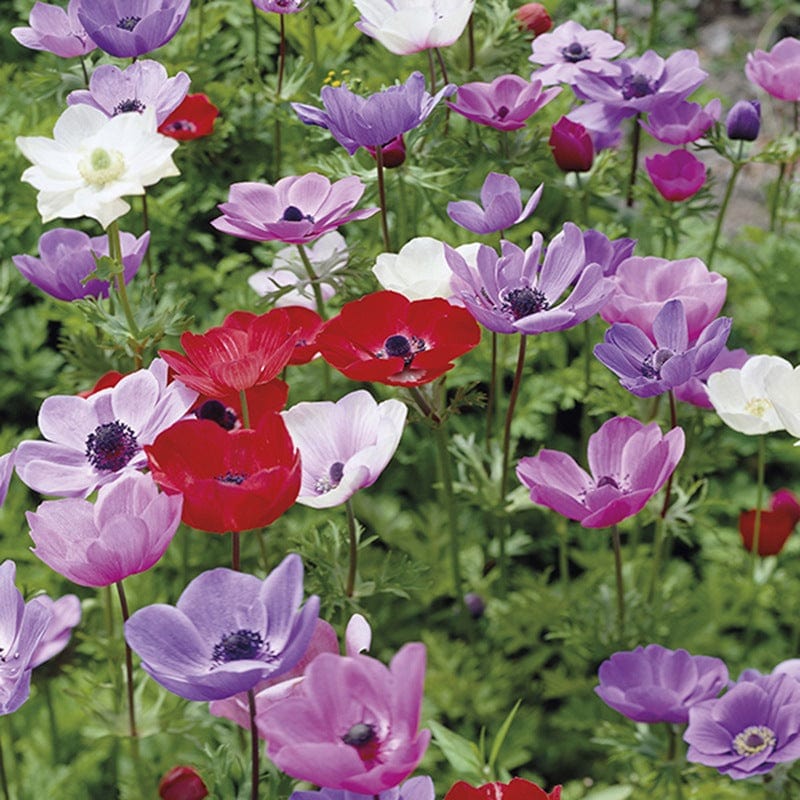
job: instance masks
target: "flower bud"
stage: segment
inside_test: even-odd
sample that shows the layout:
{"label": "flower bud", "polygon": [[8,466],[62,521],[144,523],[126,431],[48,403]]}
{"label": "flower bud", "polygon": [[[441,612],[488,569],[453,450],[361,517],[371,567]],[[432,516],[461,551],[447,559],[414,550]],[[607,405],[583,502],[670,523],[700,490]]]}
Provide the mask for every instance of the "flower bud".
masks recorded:
{"label": "flower bud", "polygon": [[700,190],[706,179],[706,169],[703,163],[692,154],[682,149],[676,149],[665,155],[654,155],[644,160],[646,169],[655,188],[667,201],[678,202],[690,198]]}
{"label": "flower bud", "polygon": [[202,800],[209,795],[208,789],[199,774],[193,767],[180,765],[172,768],[160,779],[158,791],[160,800]]}
{"label": "flower bud", "polygon": [[532,2],[523,5],[515,11],[514,16],[521,30],[527,30],[537,36],[547,32],[552,28],[552,20],[545,6],[540,3]]}
{"label": "flower bud", "polygon": [[482,597],[478,594],[474,592],[469,592],[464,595],[464,603],[470,615],[474,619],[478,619],[483,616],[485,609],[485,603]]}
{"label": "flower bud", "polygon": [[726,129],[728,138],[734,140],[752,141],[757,138],[760,128],[760,103],[756,100],[739,100],[730,110],[726,118]]}
{"label": "flower bud", "polygon": [[583,125],[574,122],[563,116],[558,122],[553,125],[548,142],[552,151],[555,162],[560,169],[566,172],[583,172],[589,170],[593,164],[594,154],[594,147],[592,139],[588,131]]}
{"label": "flower bud", "polygon": [[[393,168],[398,167],[404,163],[406,155],[406,151],[402,134],[401,134],[382,146],[382,152],[383,164],[385,168]],[[376,151],[374,147],[368,146],[365,148],[375,159],[376,155]]]}

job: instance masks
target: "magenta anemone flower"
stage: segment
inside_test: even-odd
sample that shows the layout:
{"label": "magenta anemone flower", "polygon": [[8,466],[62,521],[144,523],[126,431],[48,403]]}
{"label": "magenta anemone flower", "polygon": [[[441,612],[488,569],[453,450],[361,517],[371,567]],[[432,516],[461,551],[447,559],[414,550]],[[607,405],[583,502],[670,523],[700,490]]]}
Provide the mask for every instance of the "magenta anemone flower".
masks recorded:
{"label": "magenta anemone flower", "polygon": [[47,441],[23,441],[17,449],[15,468],[20,479],[31,488],[43,494],[62,497],[85,497],[99,487],[117,479],[123,471],[144,468],[148,462],[142,446],[151,444],[158,434],[183,417],[196,399],[197,393],[177,381],[167,384],[167,363],[161,359],[155,359],[149,369],[141,369],[124,377],[114,387],[102,390],[88,397],[57,395],[46,398],[39,411],[38,422],[40,430]]}
{"label": "magenta anemone flower", "polygon": [[639,646],[632,651],[617,652],[601,664],[598,675],[600,683],[594,691],[607,705],[636,722],[685,724],[689,718],[689,709],[700,702],[716,698],[729,682],[728,669],[723,661],[715,657],[691,655],[684,649],[673,651],[656,644],[651,644],[646,647]]}
{"label": "magenta anemone flower", "polygon": [[646,169],[653,184],[662,197],[671,202],[679,202],[694,196],[704,185],[706,178],[706,167],[696,156],[684,149],[676,149],[665,155],[656,154],[645,159]]}
{"label": "magenta anemone flower", "polygon": [[447,246],[445,252],[448,263],[454,275],[451,285],[456,295],[480,324],[494,332],[534,334],[568,329],[588,319],[606,303],[613,289],[611,281],[603,277],[603,268],[598,264],[586,264],[583,237],[579,227],[567,222],[562,230],[547,247],[543,264],[540,260],[544,240],[539,232],[533,234],[531,247],[524,251],[504,239],[500,256],[490,247],[482,245],[478,251],[476,268],[471,268],[458,252]]}
{"label": "magenta anemone flower", "polygon": [[451,95],[456,89],[455,85],[449,83],[433,97],[425,89],[425,77],[415,70],[403,84],[391,86],[366,98],[354,93],[345,85],[338,87],[324,86],[321,92],[321,99],[325,110],[308,105],[292,103],[292,107],[303,123],[328,129],[337,141],[352,155],[361,147],[373,147],[387,144],[398,136],[421,125],[443,97]]}
{"label": "magenta anemone flower", "polygon": [[303,10],[307,5],[306,0],[252,0],[255,7],[263,11],[268,12],[282,14],[292,14]]}
{"label": "magenta anemone flower", "polygon": [[318,618],[319,598],[312,595],[301,609],[303,597],[303,566],[299,555],[290,554],[263,581],[254,576],[224,568],[204,572],[188,584],[175,606],[160,604],[147,606],[134,613],[125,624],[125,638],[132,649],[141,657],[143,669],[160,685],[185,699],[202,701],[219,700],[253,688],[259,681],[285,673],[301,659],[311,639]]}
{"label": "magenta anemone flower", "polygon": [[743,779],[771,771],[778,763],[793,762],[800,758],[800,683],[788,674],[778,674],[758,677],[739,682],[720,698],[706,701],[692,707],[689,713],[689,723],[683,738],[689,745],[686,757],[689,762],[702,764],[716,769],[734,779]]}
{"label": "magenta anemone flower", "polygon": [[577,22],[567,21],[550,32],[536,36],[532,43],[532,54],[529,58],[530,62],[543,65],[532,73],[532,79],[540,80],[545,86],[560,83],[574,84],[581,76],[588,74],[607,76],[619,74],[620,68],[609,60],[620,54],[625,48],[625,44],[616,40],[609,34],[601,30],[587,30]]}
{"label": "magenta anemone flower", "polygon": [[561,89],[557,87],[542,91],[541,80],[528,81],[515,74],[506,74],[494,79],[491,83],[475,82],[464,84],[458,87],[456,101],[446,103],[450,108],[473,122],[505,131],[522,129],[530,117],[560,93]]}
{"label": "magenta anemone flower", "polygon": [[33,553],[59,574],[80,585],[98,587],[114,584],[129,576],[150,569],[164,554],[181,521],[182,495],[160,494],[152,476],[130,471],[112,483],[101,487],[95,504],[75,497],[41,503],[35,512],[27,512],[26,516],[34,544]]}
{"label": "magenta anemone flower", "polygon": [[123,58],[141,56],[166,44],[182,25],[189,11],[190,0],[80,0],[78,16],[91,39],[102,49],[110,55]]}
{"label": "magenta anemone flower", "polygon": [[387,400],[378,404],[366,390],[358,390],[345,396],[335,403],[325,401],[300,403],[281,413],[290,435],[300,452],[302,468],[302,483],[297,502],[315,508],[328,508],[342,504],[360,489],[370,486],[376,481],[395,453],[404,429],[407,407],[398,400]]}
{"label": "magenta anemone flower", "polygon": [[522,458],[517,467],[517,477],[530,491],[533,502],[547,507],[571,519],[580,521],[584,528],[600,528],[610,526],[638,513],[664,484],[677,465],[684,451],[685,439],[683,430],[677,426],[663,436],[657,422],[647,425],[628,417],[616,417],[607,421],[588,440],[588,459],[591,475],[582,469],[571,457],[562,452],[543,449],[535,456]]}
{"label": "magenta anemone flower", "polygon": [[519,184],[512,176],[491,172],[487,176],[481,188],[480,197],[483,208],[473,201],[448,202],[447,213],[451,220],[460,226],[474,233],[487,234],[504,230],[527,219],[534,211],[541,197],[543,183],[535,190],[523,209]]}
{"label": "magenta anemone flower", "polygon": [[34,3],[29,16],[29,27],[17,27],[11,29],[11,34],[20,44],[31,49],[47,51],[63,58],[70,58],[86,55],[97,47],[89,36],[77,17],[80,0],[69,0],[66,12],[62,7],[39,2]]}
{"label": "magenta anemone flower", "polygon": [[373,800],[376,796],[378,800],[435,800],[435,791],[433,781],[429,776],[419,776],[408,779],[405,783],[374,795],[365,795],[344,790],[338,790],[325,788],[318,791],[294,791],[288,800]]}
{"label": "magenta anemone flower", "polygon": [[700,138],[719,120],[721,113],[721,101],[716,97],[703,108],[700,104],[683,100],[677,103],[665,103],[656,105],[648,115],[647,121],[639,121],[642,128],[654,138],[664,143],[676,146],[688,144]]}
{"label": "magenta anemone flower", "polygon": [[353,211],[365,188],[360,179],[352,175],[332,183],[327,178],[315,172],[303,175],[281,178],[274,186],[257,182],[234,183],[230,186],[228,202],[218,206],[223,213],[211,223],[217,230],[243,238],[258,241],[276,240],[289,244],[306,244],[346,223],[370,217],[380,209],[376,207]]}
{"label": "magenta anemone flower", "polygon": [[270,706],[269,713],[259,719],[259,733],[267,739],[269,758],[283,771],[293,777],[329,788],[374,795],[398,785],[412,772],[422,758],[430,739],[430,730],[419,731],[425,667],[425,647],[418,643],[406,644],[394,657],[389,667],[368,656],[345,657],[324,653],[312,661],[297,692]]}
{"label": "magenta anemone flower", "polygon": [[749,80],[777,99],[793,102],[800,102],[800,40],[792,36],[780,40],[768,53],[760,49],[748,54],[745,69],[745,74]]}
{"label": "magenta anemone flower", "polygon": [[571,120],[563,115],[552,127],[548,141],[555,163],[563,172],[584,172],[590,170],[594,161],[595,147],[591,134],[584,126]]}
{"label": "magenta anemone flower", "polygon": [[[95,257],[109,256],[108,235],[90,237],[81,231],[57,227],[43,234],[39,240],[39,258],[26,255],[13,256],[12,261],[23,276],[44,292],[60,300],[71,301],[89,296],[108,298],[109,282],[96,279],[83,280],[96,269]],[[138,271],[148,246],[150,235],[148,230],[138,240],[132,233],[120,232],[124,282],[128,283]]]}
{"label": "magenta anemone flower", "polygon": [[185,99],[190,83],[190,77],[183,71],[169,79],[166,70],[159,62],[151,60],[140,60],[122,70],[116,66],[108,64],[97,67],[91,76],[88,90],[75,90],[67,96],[67,105],[87,104],[101,111],[110,117],[129,112],[142,112],[149,107],[154,107],[157,125],[161,125],[169,115]]}
{"label": "magenta anemone flower", "polygon": [[31,667],[35,668],[61,653],[67,646],[71,637],[72,630],[79,624],[82,614],[81,602],[76,595],[68,594],[54,600],[46,595],[38,595],[31,601],[42,605],[51,611],[50,622],[31,657]]}

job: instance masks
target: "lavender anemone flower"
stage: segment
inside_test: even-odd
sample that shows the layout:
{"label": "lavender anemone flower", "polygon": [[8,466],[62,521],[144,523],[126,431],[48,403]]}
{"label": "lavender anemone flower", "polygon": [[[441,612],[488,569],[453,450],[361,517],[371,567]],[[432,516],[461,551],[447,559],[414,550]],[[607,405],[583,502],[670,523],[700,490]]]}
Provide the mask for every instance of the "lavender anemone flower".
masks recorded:
{"label": "lavender anemone flower", "polygon": [[419,729],[425,667],[425,647],[418,642],[404,646],[393,658],[389,668],[369,656],[346,657],[324,653],[311,662],[298,691],[270,706],[269,713],[259,720],[259,732],[268,740],[268,755],[278,768],[293,777],[333,789],[375,796],[401,783],[419,763],[430,741],[430,731]]}
{"label": "lavender anemone flower", "polygon": [[533,234],[531,247],[524,251],[504,239],[501,257],[490,247],[482,245],[478,251],[476,269],[471,268],[459,253],[446,245],[445,250],[447,261],[454,274],[451,286],[477,321],[488,329],[500,333],[534,334],[564,330],[576,326],[596,313],[607,301],[613,289],[612,281],[603,277],[603,268],[598,264],[586,264],[583,236],[579,228],[571,223],[566,223],[562,232],[555,237],[547,248],[543,263],[539,263],[544,240],[539,232]]}
{"label": "lavender anemone flower", "polygon": [[118,57],[138,57],[158,48],[170,41],[185,20],[189,10],[190,0],[80,0],[78,15],[80,21],[93,41],[108,54]]}
{"label": "lavender anemone flower", "polygon": [[587,473],[569,456],[558,451],[543,449],[535,456],[521,459],[517,468],[517,477],[531,492],[531,500],[580,523],[587,528],[608,527],[638,513],[665,483],[676,467],[684,451],[685,437],[682,428],[673,428],[664,436],[656,422],[647,425],[628,417],[616,417],[607,421],[588,440],[588,461],[591,473]]}
{"label": "lavender anemone flower", "polygon": [[631,256],[637,241],[627,237],[611,240],[601,232],[593,229],[587,229],[583,234],[585,253],[585,259],[587,263],[598,263],[602,266],[604,276],[609,277],[614,276],[620,264]]}
{"label": "lavender anemone flower", "polygon": [[131,575],[149,570],[164,554],[181,521],[182,495],[161,494],[151,476],[136,472],[131,472],[100,488],[95,504],[75,497],[41,503],[35,512],[27,512],[26,516],[34,544],[33,553],[55,571],[81,586],[102,587],[116,583]]}
{"label": "lavender anemone flower", "polygon": [[690,708],[702,701],[716,698],[728,684],[728,670],[722,659],[706,656],[695,656],[682,649],[672,651],[655,643],[644,647],[639,646],[632,651],[617,652],[601,664],[598,675],[600,683],[594,690],[607,705],[636,722],[653,723],[663,722],[681,724],[688,722]]}
{"label": "lavender anemone flower", "polygon": [[647,121],[639,121],[642,128],[654,138],[663,143],[678,146],[693,142],[702,137],[720,118],[722,106],[719,98],[714,98],[704,108],[699,104],[683,100],[677,103],[664,103],[656,105],[649,113]]}
{"label": "lavender anemone flower", "polygon": [[361,147],[374,147],[386,144],[401,134],[417,127],[425,121],[442,98],[451,95],[456,89],[455,84],[448,84],[433,97],[425,89],[425,77],[415,70],[403,84],[391,86],[366,98],[355,94],[345,85],[338,87],[324,86],[321,92],[321,99],[325,110],[308,105],[292,103],[292,107],[303,123],[328,129],[337,141],[352,155]]}
{"label": "lavender anemone flower", "polygon": [[58,655],[66,648],[71,637],[72,630],[80,623],[82,612],[80,600],[76,595],[68,594],[54,600],[46,595],[38,595],[30,601],[40,604],[50,611],[51,615],[50,622],[45,632],[34,651],[31,658],[31,667],[35,668]]}
{"label": "lavender anemone flower", "polygon": [[674,299],[665,304],[653,322],[653,340],[636,326],[628,323],[616,323],[605,333],[604,342],[595,346],[594,355],[620,378],[620,384],[637,397],[652,397],[673,389],[702,374],[720,353],[726,344],[732,322],[731,318],[722,317],[711,322],[699,335],[694,342],[690,344],[685,312],[681,300]]}
{"label": "lavender anemone flower", "polygon": [[47,51],[63,58],[69,58],[83,56],[94,50],[97,46],[89,36],[77,17],[80,0],[69,0],[66,11],[61,7],[40,2],[34,4],[29,16],[29,27],[17,27],[11,29],[11,34],[20,44],[31,49]]}
{"label": "lavender anemone flower", "polygon": [[197,393],[178,381],[167,384],[167,363],[156,358],[148,369],[142,369],[124,377],[114,387],[102,390],[88,397],[57,395],[46,398],[39,411],[38,425],[47,441],[23,441],[17,449],[15,468],[20,479],[31,488],[43,494],[64,497],[85,497],[99,487],[117,479],[122,471],[144,468],[148,462],[142,446],[152,443],[158,434],[183,417],[196,399]]}
{"label": "lavender anemone flower", "polygon": [[800,102],[800,40],[792,36],[779,40],[770,51],[757,50],[747,55],[745,74],[749,80],[777,99],[793,102]]}
{"label": "lavender anemone flower", "polygon": [[228,202],[218,206],[223,214],[210,223],[219,231],[243,238],[258,241],[276,240],[289,244],[306,244],[349,222],[367,218],[378,212],[376,207],[352,211],[364,192],[364,183],[353,175],[332,183],[325,177],[315,172],[304,175],[281,178],[274,186],[257,182],[234,183],[230,186]]}
{"label": "lavender anemone flower", "polygon": [[13,472],[16,453],[16,449],[12,449],[11,451],[0,456],[0,508],[5,501]]}
{"label": "lavender anemone flower", "polygon": [[224,568],[204,572],[188,584],[175,606],[160,604],[147,606],[134,613],[125,624],[125,638],[132,649],[141,657],[143,669],[160,685],[185,699],[201,701],[219,700],[253,688],[260,681],[288,671],[299,661],[309,644],[318,618],[319,598],[312,595],[303,607],[303,566],[299,555],[290,554],[262,581],[254,576]]}
{"label": "lavender anemone flower", "polygon": [[504,230],[525,220],[533,213],[541,197],[543,186],[542,183],[532,194],[524,208],[521,201],[520,186],[512,176],[490,172],[481,187],[480,197],[483,208],[473,201],[460,201],[448,203],[447,212],[452,221],[471,232],[479,234],[489,234]]}
{"label": "lavender anemone flower", "polygon": [[366,795],[344,790],[338,790],[325,788],[318,791],[294,791],[288,800],[373,800],[374,796],[379,800],[434,800],[435,796],[434,784],[430,776],[418,776],[409,779],[403,784],[386,790],[375,795]]}
{"label": "lavender anemone flower", "polygon": [[[41,290],[59,300],[71,301],[89,296],[106,298],[109,292],[109,282],[96,279],[83,280],[96,269],[95,257],[109,256],[108,236],[91,237],[80,231],[58,227],[43,234],[39,240],[39,258],[26,255],[13,256],[12,261],[23,276]],[[149,243],[150,235],[148,230],[138,240],[132,233],[120,232],[124,282],[128,283],[138,271]]]}
{"label": "lavender anemone flower", "polygon": [[768,772],[778,763],[796,761],[800,756],[800,684],[788,674],[773,674],[738,682],[721,698],[703,702],[690,708],[689,723],[683,738],[689,745],[686,757],[688,761],[712,767],[734,779],[743,779]]}
{"label": "lavender anemone flower", "polygon": [[532,73],[532,79],[541,81],[544,86],[559,83],[575,83],[584,75],[589,74],[601,76],[619,75],[620,68],[609,60],[619,55],[625,48],[625,44],[616,40],[609,34],[600,30],[586,30],[581,24],[569,20],[552,31],[536,36],[532,43],[532,55],[528,58],[532,63],[543,65]]}
{"label": "lavender anemone flower", "polygon": [[330,508],[344,503],[358,490],[372,485],[376,481],[395,453],[404,429],[407,407],[398,400],[387,400],[379,404],[363,389],[348,394],[335,403],[325,401],[300,403],[281,413],[290,435],[301,455],[302,471],[302,483],[297,502],[315,508]]}
{"label": "lavender anemone flower", "polygon": [[504,131],[517,130],[523,128],[530,117],[560,93],[561,89],[557,87],[542,91],[542,82],[537,80],[528,81],[515,74],[507,74],[495,78],[491,83],[475,82],[464,84],[458,87],[456,101],[446,103],[452,110],[474,122]]}
{"label": "lavender anemone flower", "polygon": [[190,83],[190,77],[183,71],[169,79],[166,70],[159,62],[151,60],[140,60],[121,70],[116,66],[107,64],[97,67],[91,76],[88,90],[75,90],[67,96],[67,105],[87,104],[105,113],[109,118],[125,112],[142,112],[148,107],[154,107],[157,125],[161,125],[171,113],[185,99]]}

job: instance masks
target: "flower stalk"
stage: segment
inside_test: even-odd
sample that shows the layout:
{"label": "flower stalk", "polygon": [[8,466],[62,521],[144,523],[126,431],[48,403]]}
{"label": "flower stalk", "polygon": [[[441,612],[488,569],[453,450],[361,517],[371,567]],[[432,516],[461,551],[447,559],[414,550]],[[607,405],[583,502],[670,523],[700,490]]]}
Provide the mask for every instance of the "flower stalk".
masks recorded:
{"label": "flower stalk", "polygon": [[351,499],[348,499],[345,504],[347,514],[349,549],[349,562],[346,589],[346,596],[350,599],[354,594],[357,570],[358,548],[357,526]]}
{"label": "flower stalk", "polygon": [[260,767],[259,762],[259,746],[258,731],[256,721],[256,707],[255,692],[252,688],[247,691],[250,731],[251,757],[251,800],[258,800]]}
{"label": "flower stalk", "polygon": [[313,291],[317,308],[317,312],[323,320],[327,319],[324,304],[324,299],[320,282],[306,251],[302,244],[297,245],[299,254],[308,277]]}
{"label": "flower stalk", "polygon": [[[131,739],[136,739],[138,735],[137,731],[135,715],[133,671],[132,651],[126,640],[125,643],[125,654],[126,684],[128,708],[129,731]],[[116,586],[119,599],[123,622],[127,622],[130,616],[126,597],[122,580],[116,582]]]}
{"label": "flower stalk", "polygon": [[387,207],[384,176],[384,165],[382,147],[381,145],[375,145],[375,153],[377,172],[377,179],[379,198],[379,203],[381,211],[381,230],[383,239],[384,247],[387,252],[391,252],[392,248],[389,235],[387,217]]}

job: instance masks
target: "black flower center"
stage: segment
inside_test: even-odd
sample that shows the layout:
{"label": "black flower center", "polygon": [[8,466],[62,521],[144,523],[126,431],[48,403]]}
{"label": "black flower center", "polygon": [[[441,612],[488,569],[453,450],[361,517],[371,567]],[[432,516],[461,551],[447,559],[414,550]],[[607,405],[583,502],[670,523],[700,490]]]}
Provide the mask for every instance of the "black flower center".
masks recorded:
{"label": "black flower center", "polygon": [[298,221],[307,220],[313,223],[315,219],[310,215],[304,215],[298,207],[291,205],[285,209],[282,217],[283,221],[290,221],[294,222]]}
{"label": "black flower center", "polygon": [[427,346],[424,340],[416,336],[408,337],[402,334],[395,334],[387,338],[384,343],[384,348],[375,352],[375,357],[380,359],[390,357],[402,357],[404,361],[404,367],[409,368],[416,354],[427,349]]}
{"label": "black flower center", "polygon": [[661,379],[661,369],[666,362],[674,355],[673,351],[667,348],[658,348],[645,358],[642,364],[641,372],[644,377],[651,379]]}
{"label": "black flower center", "polygon": [[116,26],[121,29],[128,31],[133,31],[137,24],[141,21],[141,17],[137,16],[127,16],[119,19]]}
{"label": "black flower center", "polygon": [[195,412],[196,417],[200,419],[206,419],[216,423],[225,430],[233,430],[237,421],[237,417],[235,413],[218,400],[214,399],[204,402]]}
{"label": "black flower center", "polygon": [[237,485],[241,485],[247,478],[247,474],[241,473],[236,473],[229,470],[223,475],[216,476],[216,480],[217,480],[223,483],[228,483]]}
{"label": "black flower center", "polygon": [[496,117],[502,120],[508,115],[509,111],[508,107],[502,106],[497,109]]}
{"label": "black flower center", "polygon": [[651,82],[644,74],[637,73],[624,79],[622,93],[625,100],[645,97],[654,93],[658,87],[656,82]]}
{"label": "black flower center", "polygon": [[375,739],[375,732],[372,725],[364,723],[357,723],[351,727],[347,733],[341,738],[345,743],[354,747],[359,748],[363,747],[371,742]]}
{"label": "black flower center", "polygon": [[549,304],[544,293],[537,289],[526,287],[514,289],[510,291],[505,295],[502,310],[510,313],[515,320],[522,318],[549,308]]}
{"label": "black flower center", "polygon": [[131,112],[142,112],[146,107],[142,102],[134,98],[122,101],[118,105],[114,107],[112,116],[116,116],[117,114]]}
{"label": "black flower center", "polygon": [[85,454],[90,462],[96,469],[104,471],[117,471],[124,467],[140,450],[134,431],[127,425],[115,419],[113,422],[101,424],[87,437]]}
{"label": "black flower center", "polygon": [[611,486],[616,489],[619,489],[620,487],[616,479],[611,476],[606,475],[601,477],[596,483],[597,489],[606,486]]}
{"label": "black flower center", "polygon": [[315,491],[319,494],[323,494],[330,491],[339,485],[343,476],[344,467],[344,463],[336,461],[330,466],[328,475],[318,478],[315,483]]}
{"label": "black flower center", "polygon": [[579,42],[575,41],[563,48],[561,52],[565,60],[571,63],[575,63],[592,58],[587,48],[582,45]]}
{"label": "black flower center", "polygon": [[173,132],[187,131],[193,133],[197,130],[197,126],[193,122],[186,120],[176,120],[162,127],[162,130]]}
{"label": "black flower center", "polygon": [[385,349],[388,356],[395,357],[404,357],[411,353],[411,344],[408,338],[399,334],[388,337],[385,342]]}
{"label": "black flower center", "polygon": [[217,664],[238,660],[259,658],[265,643],[261,633],[247,629],[240,629],[223,636],[213,649],[212,661]]}

